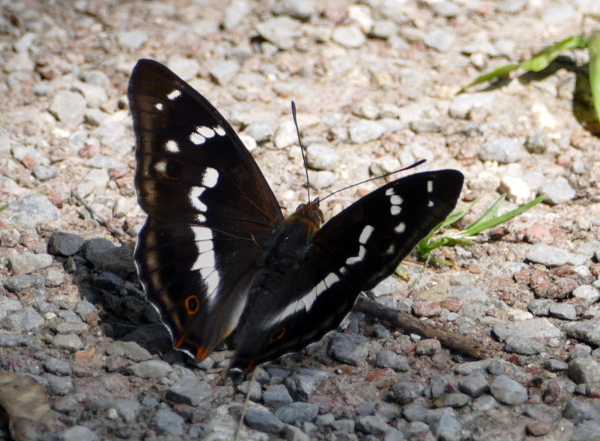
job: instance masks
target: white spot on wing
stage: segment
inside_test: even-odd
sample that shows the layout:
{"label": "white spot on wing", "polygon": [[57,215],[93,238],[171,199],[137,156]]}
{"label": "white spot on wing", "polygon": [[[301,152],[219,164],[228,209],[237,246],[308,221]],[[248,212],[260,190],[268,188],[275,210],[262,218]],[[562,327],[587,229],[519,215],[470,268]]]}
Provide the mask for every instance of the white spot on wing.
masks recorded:
{"label": "white spot on wing", "polygon": [[196,132],[193,132],[190,136],[189,138],[191,142],[197,145],[199,145],[203,144],[206,140],[206,138]]}
{"label": "white spot on wing", "polygon": [[363,229],[359,238],[359,242],[362,244],[366,244],[375,228],[369,225],[366,225]]}
{"label": "white spot on wing", "polygon": [[216,133],[220,136],[224,136],[226,135],[226,131],[220,126],[216,126],[214,129]]}
{"label": "white spot on wing", "polygon": [[179,90],[175,89],[172,92],[167,95],[167,98],[172,101],[173,100],[174,100],[180,96],[181,96],[181,92]]}
{"label": "white spot on wing", "polygon": [[169,140],[165,145],[166,149],[171,152],[176,153],[180,152],[178,144],[173,140]]}
{"label": "white spot on wing", "polygon": [[164,107],[162,103],[157,103],[155,106],[156,109],[160,111],[162,111]]}
{"label": "white spot on wing", "polygon": [[404,232],[406,228],[406,226],[404,222],[400,222],[402,223],[398,224],[394,230],[396,233],[400,233],[399,234]]}
{"label": "white spot on wing", "polygon": [[207,167],[204,173],[202,183],[205,187],[212,188],[217,184],[219,176],[219,174],[217,170],[213,168]]}
{"label": "white spot on wing", "polygon": [[196,221],[200,223],[202,223],[206,222],[207,219],[206,218],[203,214],[197,214],[196,217]]}
{"label": "white spot on wing", "polygon": [[428,203],[428,207],[432,207],[434,206],[434,202],[430,200]]}
{"label": "white spot on wing", "polygon": [[428,181],[427,184],[427,190],[430,194],[433,190],[433,181]]}
{"label": "white spot on wing", "polygon": [[390,201],[392,205],[400,205],[403,201],[403,200],[400,196],[396,195],[392,195],[390,198]]}
{"label": "white spot on wing", "polygon": [[284,310],[268,321],[265,326],[268,327],[272,326],[299,312],[303,309],[307,312],[311,309],[314,303],[321,293],[322,293],[334,284],[339,281],[339,277],[334,273],[329,273],[328,275],[303,297],[287,306]]}
{"label": "white spot on wing", "polygon": [[159,173],[161,173],[161,174],[166,172],[166,165],[167,167],[166,161],[158,161],[154,166],[155,170]]}
{"label": "white spot on wing", "polygon": [[385,194],[388,196],[394,195],[395,194],[394,189],[395,188],[390,188],[386,190]]}
{"label": "white spot on wing", "polygon": [[207,286],[207,292],[209,301],[213,301],[217,294],[217,290],[220,282],[220,278],[218,272],[213,268],[204,268],[199,271],[202,277]]}
{"label": "white spot on wing", "polygon": [[366,249],[365,247],[361,245],[360,247],[358,256],[348,258],[346,261],[347,266],[348,265],[352,265],[356,263],[360,262],[363,260],[366,253]]}
{"label": "white spot on wing", "polygon": [[191,227],[194,237],[195,242],[205,241],[208,240],[212,242],[213,236],[212,232],[209,228],[203,227]]}
{"label": "white spot on wing", "polygon": [[393,216],[399,215],[401,211],[401,209],[400,207],[396,205],[392,205],[390,208],[390,211]]}
{"label": "white spot on wing", "polygon": [[196,131],[200,134],[206,138],[210,138],[214,137],[215,133],[211,128],[204,126],[198,126],[197,128],[196,126]]}
{"label": "white spot on wing", "polygon": [[189,194],[189,199],[193,207],[202,212],[206,212],[208,208],[200,199],[201,196],[206,189],[207,188],[201,187],[192,187]]}

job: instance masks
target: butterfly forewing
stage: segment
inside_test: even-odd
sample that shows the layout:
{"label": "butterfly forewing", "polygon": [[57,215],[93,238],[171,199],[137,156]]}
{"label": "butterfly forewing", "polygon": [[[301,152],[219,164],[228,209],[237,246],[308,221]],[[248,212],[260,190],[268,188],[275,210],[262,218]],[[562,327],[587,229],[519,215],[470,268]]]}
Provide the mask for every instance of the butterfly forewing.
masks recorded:
{"label": "butterfly forewing", "polygon": [[382,187],[356,202],[329,221],[313,238],[303,260],[299,261],[296,268],[278,276],[270,274],[260,287],[261,296],[255,300],[242,330],[243,338],[236,353],[232,367],[247,370],[262,362],[274,359],[286,353],[298,350],[336,328],[352,308],[360,292],[372,288],[392,274],[402,260],[414,247],[422,239],[454,209],[462,188],[463,178],[462,173],[452,170],[420,173],[397,180]]}
{"label": "butterfly forewing", "polygon": [[152,60],[140,60],[132,73],[128,91],[137,143],[136,157],[137,165],[135,180],[140,204],[149,216],[140,234],[135,255],[136,264],[149,299],[157,306],[173,335],[175,345],[201,359],[230,332],[234,329],[246,303],[246,298],[256,272],[256,263],[272,239],[273,232],[282,220],[281,210],[260,169],[228,123],[204,98],[167,68]]}

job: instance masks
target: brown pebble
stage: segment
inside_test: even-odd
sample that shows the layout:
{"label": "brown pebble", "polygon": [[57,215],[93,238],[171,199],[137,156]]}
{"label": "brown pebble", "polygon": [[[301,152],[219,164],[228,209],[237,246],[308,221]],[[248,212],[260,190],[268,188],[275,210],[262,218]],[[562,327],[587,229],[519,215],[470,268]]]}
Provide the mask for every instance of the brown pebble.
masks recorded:
{"label": "brown pebble", "polygon": [[541,436],[546,435],[551,432],[552,427],[550,423],[539,421],[528,423],[527,427],[527,431],[530,435],[535,436]]}

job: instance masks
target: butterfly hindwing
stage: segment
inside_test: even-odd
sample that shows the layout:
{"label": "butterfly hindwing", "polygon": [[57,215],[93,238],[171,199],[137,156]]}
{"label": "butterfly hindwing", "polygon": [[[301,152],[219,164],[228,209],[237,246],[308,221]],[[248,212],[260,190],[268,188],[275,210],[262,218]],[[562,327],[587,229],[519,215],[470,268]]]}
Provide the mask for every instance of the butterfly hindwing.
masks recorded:
{"label": "butterfly hindwing", "polygon": [[302,348],[337,327],[352,308],[360,292],[374,287],[385,278],[391,275],[403,259],[423,237],[448,216],[454,208],[462,189],[463,175],[453,169],[416,174],[391,182],[359,200],[326,223],[314,236],[296,268],[279,275],[269,273],[260,287],[261,295],[254,300],[242,331],[242,340],[234,357],[233,368],[250,370],[256,365]]}
{"label": "butterfly hindwing", "polygon": [[210,350],[235,328],[246,303],[248,291],[256,274],[256,263],[272,239],[275,229],[282,220],[281,210],[263,175],[252,157],[229,124],[210,103],[166,67],[152,60],[140,60],[132,73],[128,93],[137,141],[135,182],[140,204],[149,215],[138,239],[135,256],[140,277],[150,301],[156,305],[173,335],[175,346],[203,359]]}

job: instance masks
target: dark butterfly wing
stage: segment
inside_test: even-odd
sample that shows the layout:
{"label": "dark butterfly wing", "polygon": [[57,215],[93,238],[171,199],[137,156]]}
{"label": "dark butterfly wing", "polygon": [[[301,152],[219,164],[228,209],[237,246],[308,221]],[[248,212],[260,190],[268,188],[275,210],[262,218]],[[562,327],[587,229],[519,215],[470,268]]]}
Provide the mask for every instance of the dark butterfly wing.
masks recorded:
{"label": "dark butterfly wing", "polygon": [[261,171],[230,125],[209,102],[165,66],[150,60],[140,60],[134,69],[130,80],[128,92],[137,143],[135,181],[140,205],[149,215],[139,236],[135,254],[139,275],[149,299],[158,309],[173,335],[175,346],[201,359],[236,327],[246,303],[248,291],[256,274],[255,264],[269,244],[278,225],[282,220],[281,210]]}
{"label": "dark butterfly wing", "polygon": [[276,358],[286,353],[296,351],[319,339],[326,333],[336,328],[352,308],[360,292],[374,287],[393,272],[415,245],[452,212],[462,189],[463,175],[454,169],[415,174],[392,182],[361,199],[330,220],[314,237],[304,260],[300,262],[295,270],[284,274],[271,274],[261,287],[263,292],[259,295],[242,330],[243,339],[234,357],[232,368],[250,370],[256,365]]}

